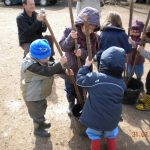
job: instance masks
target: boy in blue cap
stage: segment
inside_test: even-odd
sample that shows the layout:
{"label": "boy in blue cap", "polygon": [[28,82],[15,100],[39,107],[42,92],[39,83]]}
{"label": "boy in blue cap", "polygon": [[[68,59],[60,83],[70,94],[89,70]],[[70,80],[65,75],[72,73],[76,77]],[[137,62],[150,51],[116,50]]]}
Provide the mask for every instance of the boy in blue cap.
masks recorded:
{"label": "boy in blue cap", "polygon": [[64,56],[61,57],[60,62],[57,63],[52,65],[49,61],[49,57],[51,56],[51,49],[47,40],[43,39],[40,39],[33,41],[30,46],[30,50],[26,57],[23,60],[21,68],[21,87],[24,100],[28,109],[28,112],[30,116],[33,120],[34,126],[34,133],[36,136],[45,137],[49,137],[50,133],[45,130],[45,129],[50,127],[50,123],[46,123],[45,121],[45,117],[44,116],[46,111],[47,105],[46,97],[50,95],[52,87],[53,81],[53,76],[54,74],[65,73],[65,68],[64,70],[63,66],[67,61],[66,57]]}
{"label": "boy in blue cap", "polygon": [[88,92],[88,99],[87,99],[83,108],[81,117],[80,118],[80,122],[89,128],[87,128],[86,132],[88,136],[91,140],[91,150],[100,150],[100,142],[103,137],[107,138],[107,142],[108,150],[116,150],[116,142],[115,140],[118,133],[118,125],[120,118],[122,107],[121,101],[123,97],[126,86],[124,80],[123,82],[122,73],[123,72],[125,65],[125,50],[121,48],[113,46],[105,50],[102,54],[100,62],[100,68],[99,72],[90,72],[90,67],[92,63],[93,62],[86,59],[85,65],[81,68],[79,70],[77,76],[77,84],[82,87],[86,88]]}

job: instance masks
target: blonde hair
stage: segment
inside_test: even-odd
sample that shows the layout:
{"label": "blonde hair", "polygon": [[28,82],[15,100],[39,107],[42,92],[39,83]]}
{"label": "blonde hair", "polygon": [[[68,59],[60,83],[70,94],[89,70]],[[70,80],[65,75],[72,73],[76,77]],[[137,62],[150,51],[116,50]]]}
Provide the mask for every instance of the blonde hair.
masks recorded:
{"label": "blonde hair", "polygon": [[106,24],[103,26],[113,26],[121,28],[123,28],[122,23],[122,21],[120,15],[116,12],[109,12],[109,13],[106,20]]}

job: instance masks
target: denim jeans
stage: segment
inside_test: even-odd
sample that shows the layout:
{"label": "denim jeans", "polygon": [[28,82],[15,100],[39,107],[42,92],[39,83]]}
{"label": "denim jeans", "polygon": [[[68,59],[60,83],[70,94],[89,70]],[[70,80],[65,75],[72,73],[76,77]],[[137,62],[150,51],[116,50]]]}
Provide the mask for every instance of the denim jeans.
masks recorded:
{"label": "denim jeans", "polygon": [[116,128],[111,131],[99,131],[89,128],[87,128],[86,133],[88,136],[90,140],[96,140],[100,139],[104,137],[110,139],[116,138],[117,134],[118,136],[119,130],[117,126]]}
{"label": "denim jeans", "polygon": [[[139,65],[135,65],[135,68],[134,73],[135,73],[137,78],[141,78],[143,74],[144,70],[143,64],[137,64]],[[128,77],[130,75],[132,68],[132,67],[129,63],[128,65]]]}

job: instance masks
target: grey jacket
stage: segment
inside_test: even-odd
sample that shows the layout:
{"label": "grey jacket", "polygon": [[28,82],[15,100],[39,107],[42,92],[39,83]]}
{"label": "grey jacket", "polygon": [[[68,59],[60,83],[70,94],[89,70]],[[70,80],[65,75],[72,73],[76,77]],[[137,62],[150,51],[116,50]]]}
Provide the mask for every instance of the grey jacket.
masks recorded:
{"label": "grey jacket", "polygon": [[54,79],[53,75],[55,74],[64,73],[65,71],[62,67],[60,63],[57,63],[53,65],[45,66],[40,64],[30,57],[29,54],[28,54],[26,58],[24,58],[22,63],[21,70],[21,88],[23,97],[25,101],[39,101],[44,99],[50,95],[52,88],[53,81]]}

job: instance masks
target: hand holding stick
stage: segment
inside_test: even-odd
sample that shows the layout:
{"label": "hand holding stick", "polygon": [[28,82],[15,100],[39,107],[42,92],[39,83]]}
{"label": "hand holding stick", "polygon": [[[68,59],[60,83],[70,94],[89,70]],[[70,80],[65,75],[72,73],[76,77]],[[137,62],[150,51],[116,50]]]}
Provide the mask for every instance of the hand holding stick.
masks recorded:
{"label": "hand holding stick", "polygon": [[92,65],[93,61],[93,59],[90,60],[88,56],[86,59],[85,66],[89,66],[90,67]]}

